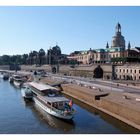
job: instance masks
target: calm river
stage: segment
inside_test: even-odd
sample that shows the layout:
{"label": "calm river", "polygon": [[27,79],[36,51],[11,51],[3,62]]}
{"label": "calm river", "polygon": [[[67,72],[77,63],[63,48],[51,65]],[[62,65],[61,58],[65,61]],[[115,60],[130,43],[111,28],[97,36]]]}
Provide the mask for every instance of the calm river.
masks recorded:
{"label": "calm river", "polygon": [[0,77],[0,134],[121,134],[136,133],[140,133],[140,132],[133,128],[107,115],[90,107],[86,105],[83,105],[81,102],[74,100],[74,106],[77,111],[77,112],[74,119],[70,122],[66,122],[62,120],[56,118],[49,115],[40,110],[33,102],[25,102],[22,97],[20,89],[18,89],[12,85],[7,81],[3,81],[2,77],[1,79]]}

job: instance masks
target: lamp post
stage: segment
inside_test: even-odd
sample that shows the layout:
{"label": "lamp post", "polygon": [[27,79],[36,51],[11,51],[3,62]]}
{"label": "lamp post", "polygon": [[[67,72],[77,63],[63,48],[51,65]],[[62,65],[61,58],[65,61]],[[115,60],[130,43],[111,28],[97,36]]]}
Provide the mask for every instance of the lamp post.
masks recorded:
{"label": "lamp post", "polygon": [[59,73],[59,62],[60,60],[58,58],[57,65],[57,73]]}
{"label": "lamp post", "polygon": [[49,54],[49,65],[51,65],[51,49],[50,47]]}
{"label": "lamp post", "polygon": [[112,75],[110,78],[110,89],[111,91],[110,92],[112,93]]}

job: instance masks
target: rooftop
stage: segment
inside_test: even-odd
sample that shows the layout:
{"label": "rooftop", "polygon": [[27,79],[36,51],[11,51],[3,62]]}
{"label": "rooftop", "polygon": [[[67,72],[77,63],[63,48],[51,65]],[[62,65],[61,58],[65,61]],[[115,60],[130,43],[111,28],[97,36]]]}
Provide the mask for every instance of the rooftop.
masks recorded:
{"label": "rooftop", "polygon": [[57,88],[53,87],[52,86],[41,83],[33,82],[31,82],[27,84],[29,84],[29,85],[39,90],[40,91],[47,90],[48,89],[57,90]]}
{"label": "rooftop", "polygon": [[67,102],[70,101],[66,98],[64,97],[51,97],[45,96],[45,98],[47,101],[52,103],[57,102]]}

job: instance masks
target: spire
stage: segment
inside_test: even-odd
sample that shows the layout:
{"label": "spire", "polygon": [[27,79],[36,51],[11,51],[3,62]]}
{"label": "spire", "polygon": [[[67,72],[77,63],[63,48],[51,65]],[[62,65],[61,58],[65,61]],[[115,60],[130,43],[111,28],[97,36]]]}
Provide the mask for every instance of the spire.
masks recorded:
{"label": "spire", "polygon": [[118,23],[116,26],[116,33],[120,32],[121,34],[121,26],[119,22]]}
{"label": "spire", "polygon": [[109,45],[107,41],[106,48],[106,49],[109,48]]}
{"label": "spire", "polygon": [[56,42],[56,46],[58,46],[58,42]]}
{"label": "spire", "polygon": [[129,40],[128,46],[128,50],[130,50],[131,47],[130,42]]}

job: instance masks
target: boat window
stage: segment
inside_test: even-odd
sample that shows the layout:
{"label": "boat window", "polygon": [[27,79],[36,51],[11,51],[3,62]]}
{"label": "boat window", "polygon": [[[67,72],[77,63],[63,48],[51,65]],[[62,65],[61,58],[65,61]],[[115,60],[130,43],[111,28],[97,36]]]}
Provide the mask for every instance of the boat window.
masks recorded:
{"label": "boat window", "polygon": [[43,96],[48,95],[46,96],[53,97],[60,96],[62,94],[59,94],[59,91],[50,89],[42,91],[43,95],[42,93]]}
{"label": "boat window", "polygon": [[46,103],[49,105],[51,105],[51,103],[49,102]]}
{"label": "boat window", "polygon": [[60,101],[59,106],[63,106],[63,102],[61,102]]}

